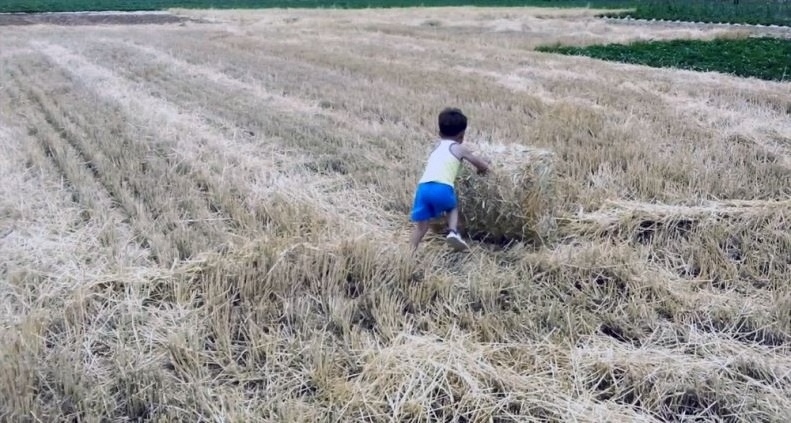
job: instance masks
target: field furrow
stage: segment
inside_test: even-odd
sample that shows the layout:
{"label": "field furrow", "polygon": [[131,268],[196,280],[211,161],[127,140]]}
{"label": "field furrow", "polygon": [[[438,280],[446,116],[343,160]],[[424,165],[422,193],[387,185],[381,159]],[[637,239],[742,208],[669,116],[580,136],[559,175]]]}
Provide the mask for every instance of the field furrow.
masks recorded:
{"label": "field furrow", "polygon": [[241,182],[236,171],[240,165],[244,171],[253,168],[260,170],[275,171],[275,150],[267,152],[264,145],[257,149],[258,153],[268,152],[265,156],[259,158],[250,151],[242,151],[238,147],[248,147],[250,144],[235,144],[196,118],[159,99],[145,95],[107,69],[95,65],[57,45],[36,43],[35,45],[53,61],[69,72],[73,78],[77,78],[92,86],[96,94],[122,108],[139,127],[158,128],[153,136],[173,143],[164,153],[169,166],[175,166],[194,183],[194,187],[205,194],[206,207],[217,212],[216,220],[223,221],[237,234],[254,233],[262,228],[264,216],[256,216],[255,208],[246,208],[248,195],[239,190]]}
{"label": "field furrow", "polygon": [[[1,99],[3,145],[7,150],[4,158],[8,161],[4,211],[3,234],[5,257],[18,266],[6,267],[8,281],[29,282],[37,278],[54,281],[71,280],[79,273],[88,278],[111,272],[126,266],[148,266],[147,252],[139,247],[134,239],[134,225],[117,205],[88,167],[86,159],[63,137],[63,133],[50,125],[36,100],[28,97],[31,87],[25,74],[26,62],[34,56],[30,50],[20,50],[14,56],[14,60],[3,59],[0,80],[5,95]],[[20,238],[25,232],[29,235],[29,239]],[[74,247],[83,244],[74,252]],[[19,178],[12,177],[15,172]]]}
{"label": "field furrow", "polygon": [[[63,65],[82,66],[81,78],[89,78],[93,75],[104,75],[114,82],[116,91],[132,84],[145,82],[147,88],[155,90],[157,97],[137,95],[143,102],[138,115],[147,109],[170,110],[172,117],[178,109],[178,119],[173,118],[166,126],[181,125],[178,121],[189,118],[201,129],[194,136],[206,139],[206,134],[212,134],[207,143],[216,144],[213,149],[242,167],[229,171],[231,164],[219,162],[210,156],[189,158],[193,163],[204,162],[213,167],[215,177],[226,182],[225,186],[247,197],[247,205],[255,210],[256,221],[267,221],[268,194],[283,185],[273,185],[279,168],[310,174],[317,189],[334,194],[318,207],[340,211],[346,220],[361,223],[372,233],[388,227],[395,231],[403,227],[403,218],[387,212],[364,213],[369,210],[381,210],[381,206],[359,207],[363,204],[383,204],[387,209],[407,210],[411,202],[412,186],[396,175],[403,174],[403,167],[386,167],[388,156],[404,154],[405,147],[395,142],[383,142],[384,134],[372,145],[389,147],[383,152],[379,149],[366,151],[362,145],[375,140],[379,133],[376,127],[369,128],[373,137],[368,139],[360,135],[357,127],[353,127],[334,116],[316,113],[317,121],[310,127],[296,121],[300,113],[310,106],[290,98],[277,98],[242,82],[212,71],[158,56],[141,56],[135,61],[132,51],[127,50],[128,61],[117,67],[128,69],[123,77],[109,74],[110,70],[87,60],[93,54],[108,54],[107,46],[104,42],[101,49],[83,51],[84,56],[76,55],[58,46],[41,46],[46,50],[63,57]],[[384,198],[375,192],[383,186],[395,186],[399,196],[395,199]],[[182,152],[194,147],[194,139],[182,135]],[[261,168],[268,168],[270,176],[262,177]],[[231,140],[222,145],[216,141],[222,137]],[[229,91],[236,98],[232,103],[227,101]],[[413,172],[414,163],[403,162]],[[204,110],[203,114],[189,114],[194,110]],[[120,100],[129,103],[131,94]],[[191,76],[186,82],[179,75]],[[175,69],[183,72],[170,72],[163,69]],[[258,163],[253,161],[257,157],[263,157]]]}
{"label": "field furrow", "polygon": [[15,75],[17,82],[27,97],[37,107],[39,120],[35,120],[35,113],[30,124],[37,128],[50,132],[51,136],[55,136],[67,148],[75,153],[76,163],[83,163],[83,173],[87,174],[101,185],[103,190],[123,209],[129,222],[137,228],[137,234],[142,236],[140,241],[142,247],[163,248],[164,241],[158,237],[157,232],[152,230],[153,225],[147,215],[141,212],[141,205],[128,193],[120,189],[118,183],[113,183],[108,176],[103,174],[99,162],[106,160],[100,150],[93,150],[82,142],[87,133],[81,131],[80,127],[66,115],[66,111],[53,101],[51,97],[40,89],[37,81],[29,78],[33,68],[29,65],[21,68],[19,73]]}
{"label": "field furrow", "polygon": [[108,193],[96,179],[95,173],[87,166],[88,162],[78,150],[62,137],[62,132],[57,130],[47,121],[47,117],[40,108],[35,98],[26,97],[28,93],[20,91],[28,81],[22,81],[17,78],[22,73],[18,67],[10,66],[5,68],[8,78],[8,86],[6,90],[10,102],[19,106],[17,113],[26,118],[28,136],[32,138],[40,149],[40,153],[29,158],[30,162],[44,168],[54,166],[53,170],[63,178],[71,191],[73,201],[85,207],[86,219],[104,218],[103,210],[111,210],[114,206]]}
{"label": "field furrow", "polygon": [[[225,36],[221,34],[206,44],[205,49],[197,51],[189,47],[194,42],[191,37],[177,36],[167,44],[172,47],[179,46],[172,54],[194,63],[211,65],[211,57],[221,51],[226,52],[229,65],[220,70],[231,75],[251,79],[256,82],[291,95],[306,97],[313,102],[328,102],[329,106],[369,120],[382,120],[396,123],[413,130],[427,129],[433,126],[425,118],[426,110],[433,110],[449,101],[456,101],[469,95],[485,102],[480,104],[465,99],[465,107],[475,111],[480,123],[478,128],[492,129],[488,118],[495,114],[513,117],[529,117],[542,107],[541,102],[526,95],[518,94],[482,79],[468,78],[453,88],[453,98],[447,98],[447,84],[459,80],[459,76],[449,74],[450,81],[437,81],[435,77],[419,80],[398,76],[401,69],[392,69],[383,73],[377,73],[381,59],[355,50],[311,47],[300,43],[296,44],[276,35],[272,37]],[[390,94],[386,100],[369,95],[378,90],[385,90]],[[147,44],[157,45],[157,41],[141,35],[141,39]],[[443,70],[431,65],[426,65],[435,76]],[[508,131],[509,127],[500,126],[496,132]],[[251,69],[266,69],[266,72],[247,72]],[[518,103],[525,103],[514,109],[508,109]],[[496,97],[501,102],[493,102]]]}
{"label": "field furrow", "polygon": [[[132,107],[127,112],[142,118],[140,125],[148,126],[162,118],[144,110],[158,110],[164,112],[172,118],[159,128],[171,128],[176,131],[188,131],[183,135],[170,138],[168,131],[156,132],[150,136],[155,139],[169,140],[171,144],[168,153],[175,156],[169,160],[171,168],[193,181],[208,198],[208,208],[219,214],[217,220],[240,229],[233,235],[240,237],[239,243],[246,238],[258,236],[262,229],[271,225],[298,231],[300,225],[292,222],[294,215],[283,214],[282,207],[292,207],[287,203],[283,203],[283,190],[290,185],[299,186],[304,192],[299,195],[290,195],[291,200],[300,201],[309,207],[327,207],[316,203],[316,199],[311,197],[307,184],[311,185],[321,192],[341,191],[337,194],[344,198],[354,198],[354,193],[343,195],[342,190],[347,183],[336,177],[302,176],[299,167],[302,162],[309,168],[315,159],[294,160],[295,154],[284,155],[284,151],[277,142],[261,136],[241,135],[242,142],[223,138],[219,132],[200,123],[194,137],[204,139],[213,151],[197,155],[190,154],[190,148],[194,148],[195,138],[190,138],[189,132],[180,121],[188,117],[183,114],[200,107],[196,102],[184,100],[176,104],[184,107],[178,108],[164,100],[145,96],[133,96],[143,100],[142,104],[116,98],[111,100],[121,108],[126,103]],[[111,81],[116,89],[128,86],[127,82],[109,73],[107,68],[99,67],[56,47],[46,47],[47,51],[58,56],[71,66],[82,66],[82,77],[88,82]],[[213,124],[227,128],[229,122],[232,129],[221,131],[224,135],[233,136],[239,125],[210,113]],[[200,240],[216,249],[223,245],[209,240]],[[215,98],[222,98],[221,91],[218,87]],[[222,219],[222,213],[228,214],[231,219]],[[192,121],[201,121],[195,115]],[[240,146],[242,150],[236,150],[236,145]],[[291,146],[287,151],[295,151]]]}
{"label": "field furrow", "polygon": [[[409,140],[415,139],[415,132],[423,133],[426,129],[417,124],[403,121],[395,122],[387,118],[386,111],[361,104],[367,113],[352,113],[326,100],[326,96],[313,97],[295,96],[290,87],[300,90],[313,87],[297,83],[297,79],[287,85],[288,96],[275,92],[279,85],[253,78],[238,79],[233,76],[234,72],[225,73],[204,63],[194,64],[163,52],[148,46],[123,42],[121,46],[138,50],[156,62],[195,78],[206,78],[238,94],[237,98],[253,95],[254,101],[265,101],[280,114],[287,112],[288,119],[308,113],[316,118],[319,131],[333,134],[333,139],[342,139],[340,153],[333,153],[325,143],[312,142],[301,147],[315,158],[303,165],[319,173],[350,175],[355,186],[369,185],[374,189],[397,192],[396,198],[383,200],[388,202],[387,208],[405,213],[411,204],[413,194],[411,185],[403,183],[404,179],[390,177],[394,175],[416,177],[419,169],[415,159],[423,154],[429,145],[417,145]],[[281,143],[293,148],[294,135],[300,135],[291,125],[275,133]],[[118,42],[109,38],[103,41],[105,45]],[[350,166],[361,161],[362,169]],[[426,133],[423,138],[430,139],[433,135]],[[295,74],[293,69],[284,76]]]}
{"label": "field furrow", "polygon": [[122,66],[123,76],[137,83],[148,82],[158,95],[184,108],[198,110],[208,107],[208,112],[203,115],[211,124],[220,127],[227,122],[232,124],[234,129],[245,131],[252,137],[259,136],[273,137],[276,141],[308,150],[318,150],[320,146],[327,154],[336,155],[344,148],[354,144],[354,138],[343,139],[337,134],[322,134],[322,116],[315,116],[312,121],[298,122],[300,117],[297,113],[306,111],[291,108],[283,110],[276,99],[274,103],[265,95],[258,95],[251,93],[243,86],[231,86],[210,79],[203,75],[197,80],[186,80],[166,63],[152,62],[150,57],[130,51],[122,47],[115,51],[124,51],[123,57],[102,45],[88,46],[84,54],[92,59],[100,62],[112,59],[115,65]]}
{"label": "field furrow", "polygon": [[[72,103],[73,99],[61,99],[62,103],[57,102],[51,92],[43,92],[35,87],[37,81],[31,81],[24,84],[28,87],[28,96],[37,103],[44,113],[44,119],[55,130],[62,133],[64,137],[83,159],[93,176],[99,180],[110,194],[121,206],[134,224],[138,226],[138,233],[142,235],[142,246],[150,248],[155,259],[167,259],[167,255],[172,253],[171,245],[157,222],[157,212],[152,202],[141,195],[140,187],[129,179],[136,176],[115,173],[114,169],[121,163],[120,149],[115,151],[116,155],[109,154],[102,148],[89,142],[114,142],[114,137],[88,132],[95,130],[82,114],[78,115],[63,108],[65,101]],[[128,166],[136,166],[136,171],[146,170],[146,166],[139,167],[139,162],[133,163],[127,162]],[[54,80],[53,75],[48,75],[49,80]]]}
{"label": "field furrow", "polygon": [[[314,171],[319,181],[327,174],[363,191],[370,190],[367,185],[395,184],[400,192],[401,210],[408,208],[411,201],[411,186],[407,186],[402,178],[392,177],[407,172],[404,167],[414,172],[417,166],[411,162],[395,162],[387,156],[404,155],[405,147],[394,142],[363,137],[348,126],[325,115],[315,114],[309,122],[301,121],[297,110],[280,108],[269,100],[273,97],[255,93],[255,89],[237,84],[228,84],[211,80],[205,74],[199,79],[184,80],[176,73],[142,55],[136,61],[134,52],[128,50],[123,59],[115,59],[119,68],[125,69],[123,77],[137,83],[146,82],[163,99],[187,110],[208,110],[202,116],[210,125],[219,128],[227,135],[239,131],[247,132],[248,143],[260,139],[271,139],[293,151],[300,151],[311,159],[300,166]],[[106,47],[86,50],[83,54],[96,60],[106,60],[111,52]],[[350,214],[359,214],[360,208],[356,206],[348,210]],[[369,222],[380,222],[382,216],[370,216]],[[368,150],[365,145],[382,147]],[[375,196],[367,201],[382,201]],[[388,162],[400,165],[392,169]],[[398,218],[390,218],[391,226]],[[337,207],[345,207],[342,202]]]}

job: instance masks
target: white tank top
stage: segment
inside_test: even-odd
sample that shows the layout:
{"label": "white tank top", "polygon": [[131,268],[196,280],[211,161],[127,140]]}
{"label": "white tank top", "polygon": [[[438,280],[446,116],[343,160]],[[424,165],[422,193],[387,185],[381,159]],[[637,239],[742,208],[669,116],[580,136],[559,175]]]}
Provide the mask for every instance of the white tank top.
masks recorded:
{"label": "white tank top", "polygon": [[439,145],[430,155],[425,169],[419,183],[430,182],[436,182],[454,186],[454,184],[461,162],[450,150],[451,146],[458,143],[456,141],[448,140],[441,140]]}

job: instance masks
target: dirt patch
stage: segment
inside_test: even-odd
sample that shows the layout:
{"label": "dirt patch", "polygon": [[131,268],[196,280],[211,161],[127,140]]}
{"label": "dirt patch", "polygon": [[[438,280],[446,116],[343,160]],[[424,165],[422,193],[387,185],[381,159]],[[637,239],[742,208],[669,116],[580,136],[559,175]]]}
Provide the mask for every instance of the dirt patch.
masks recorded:
{"label": "dirt patch", "polygon": [[81,12],[77,13],[20,13],[0,14],[0,26],[28,25],[43,24],[68,26],[87,25],[122,25],[145,24],[165,24],[187,22],[201,22],[198,20],[177,16],[168,13],[158,12],[87,12],[89,13]]}

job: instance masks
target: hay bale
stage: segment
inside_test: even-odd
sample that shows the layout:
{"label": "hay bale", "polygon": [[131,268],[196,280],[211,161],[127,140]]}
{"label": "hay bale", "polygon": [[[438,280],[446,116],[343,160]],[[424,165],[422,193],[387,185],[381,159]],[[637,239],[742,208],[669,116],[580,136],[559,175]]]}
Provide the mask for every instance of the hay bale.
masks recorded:
{"label": "hay bale", "polygon": [[[466,237],[486,242],[503,243],[516,240],[537,243],[545,242],[552,236],[556,227],[554,216],[555,208],[555,176],[553,162],[554,155],[551,151],[526,147],[518,144],[497,144],[479,143],[470,147],[474,152],[491,160],[491,172],[485,176],[477,175],[474,167],[466,165],[461,169],[456,186],[459,203],[460,217],[459,231]],[[444,216],[430,225],[435,232],[445,233],[447,220]]]}

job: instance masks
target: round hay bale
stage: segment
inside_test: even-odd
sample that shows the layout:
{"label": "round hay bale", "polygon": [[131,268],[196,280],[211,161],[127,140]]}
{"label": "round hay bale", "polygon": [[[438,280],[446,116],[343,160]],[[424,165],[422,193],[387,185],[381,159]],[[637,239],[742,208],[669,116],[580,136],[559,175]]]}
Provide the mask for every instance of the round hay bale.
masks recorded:
{"label": "round hay bale", "polygon": [[[491,172],[484,176],[478,175],[473,166],[462,166],[456,185],[460,214],[459,231],[466,237],[486,242],[501,243],[520,241],[543,243],[550,239],[556,228],[554,213],[556,209],[554,155],[551,151],[514,144],[499,144],[479,143],[470,147],[473,151],[491,161]],[[431,222],[431,229],[439,233],[447,232],[447,218],[443,218]]]}

